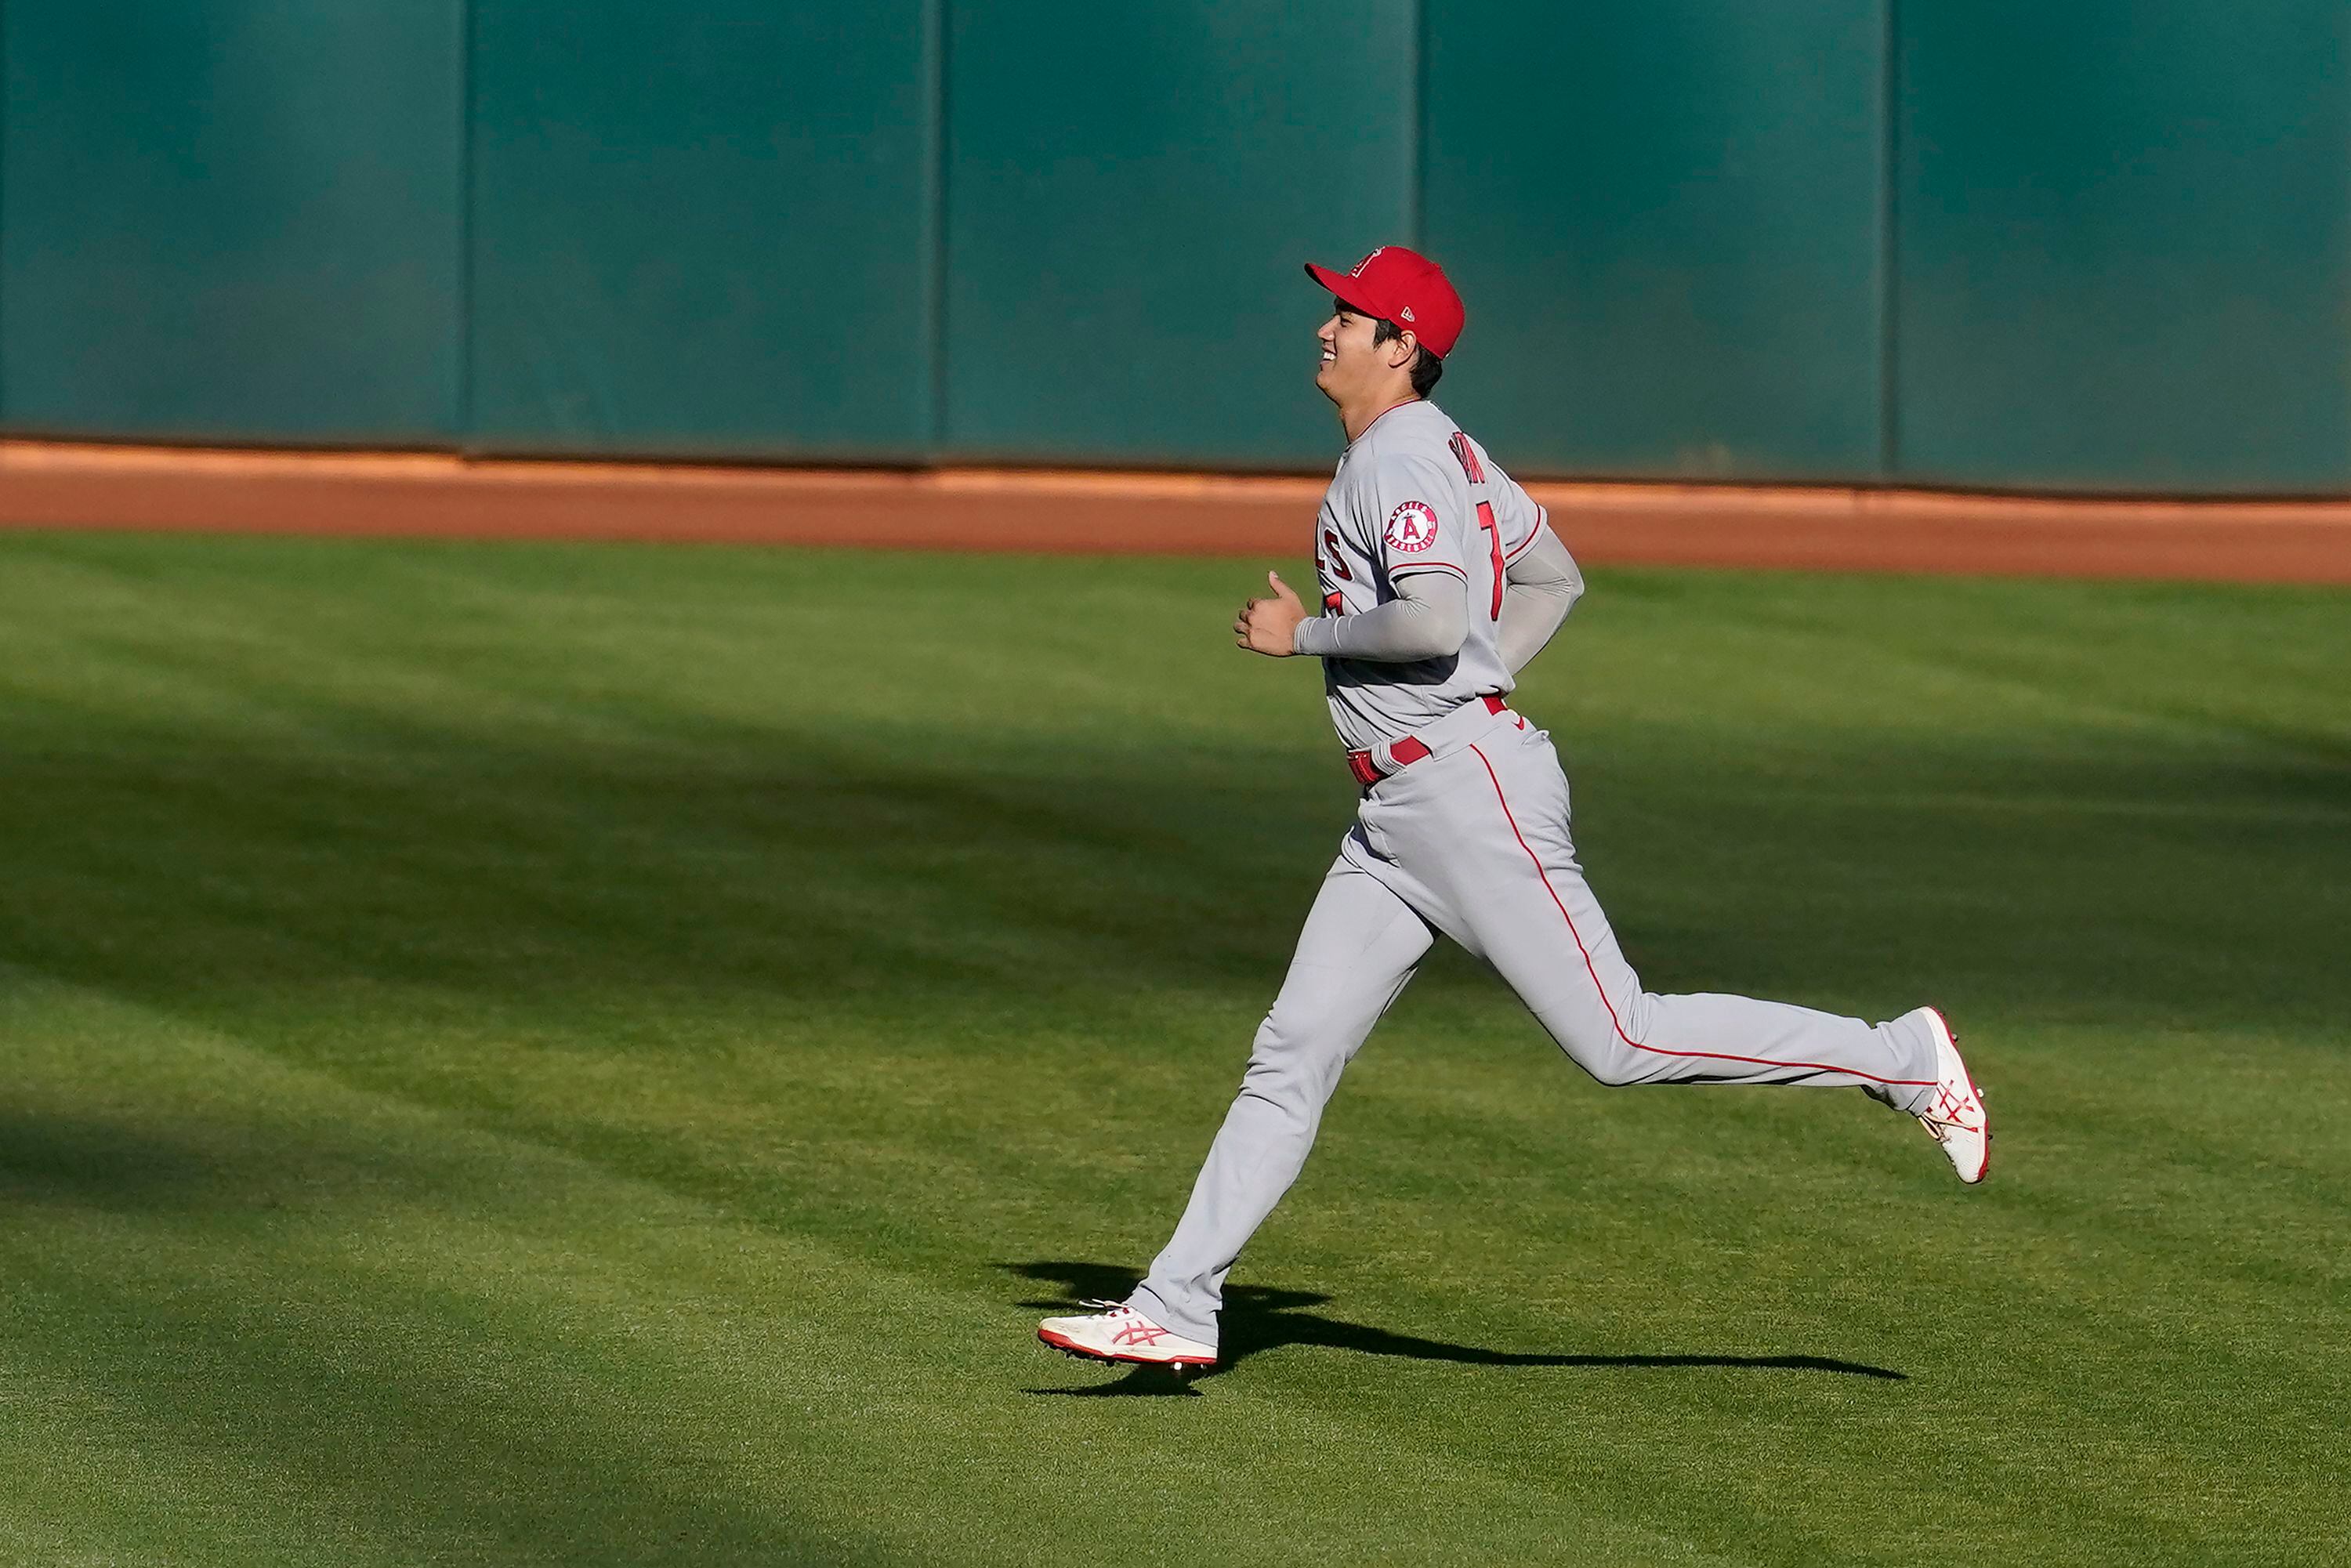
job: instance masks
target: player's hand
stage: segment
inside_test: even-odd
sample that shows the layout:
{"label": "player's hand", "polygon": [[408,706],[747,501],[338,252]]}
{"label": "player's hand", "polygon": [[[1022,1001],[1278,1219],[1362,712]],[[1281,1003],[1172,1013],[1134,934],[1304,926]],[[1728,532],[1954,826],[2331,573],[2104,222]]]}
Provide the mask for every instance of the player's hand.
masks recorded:
{"label": "player's hand", "polygon": [[1246,602],[1233,626],[1238,647],[1270,656],[1290,656],[1296,652],[1294,643],[1296,629],[1308,614],[1297,594],[1274,573],[1270,571],[1267,579],[1276,597],[1263,599],[1252,598]]}

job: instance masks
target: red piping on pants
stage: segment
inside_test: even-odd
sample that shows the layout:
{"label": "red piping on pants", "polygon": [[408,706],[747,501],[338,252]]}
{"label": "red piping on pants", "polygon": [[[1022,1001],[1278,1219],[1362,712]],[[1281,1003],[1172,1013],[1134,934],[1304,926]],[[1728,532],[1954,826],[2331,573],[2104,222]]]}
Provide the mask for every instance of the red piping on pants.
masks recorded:
{"label": "red piping on pants", "polygon": [[1568,927],[1618,1039],[1628,1048],[1655,1054],[1697,1059],[1718,1060],[1753,1064],[1802,1068],[1844,1075],[1889,1086],[1932,1087],[1936,1081],[1891,1081],[1846,1067],[1811,1062],[1788,1061],[1714,1052],[1670,1050],[1646,1045],[1627,1036],[1598,977],[1588,951],[1541,862],[1520,833],[1489,759],[1474,743],[1470,747],[1486,769],[1514,836],[1529,857]]}

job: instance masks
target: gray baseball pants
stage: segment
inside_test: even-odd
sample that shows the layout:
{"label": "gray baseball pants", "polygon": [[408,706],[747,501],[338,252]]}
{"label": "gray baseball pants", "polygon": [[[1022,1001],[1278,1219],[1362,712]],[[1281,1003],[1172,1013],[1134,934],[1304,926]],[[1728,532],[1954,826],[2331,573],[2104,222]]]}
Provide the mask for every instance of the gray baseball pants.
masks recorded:
{"label": "gray baseball pants", "polygon": [[1491,964],[1573,1060],[1602,1083],[1782,1083],[1861,1087],[1899,1111],[1922,1109],[1933,1097],[1936,1056],[1930,1031],[1911,1019],[1876,1025],[1791,1005],[1720,994],[1658,995],[1645,991],[1581,873],[1571,839],[1567,785],[1549,737],[1507,708],[1497,715],[1473,702],[1421,734],[1431,753],[1372,786],[1308,916],[1284,984],[1256,1037],[1238,1094],[1213,1144],[1179,1225],[1128,1303],[1164,1327],[1213,1346],[1226,1277],[1245,1244],[1299,1175],[1341,1074],[1440,932]]}

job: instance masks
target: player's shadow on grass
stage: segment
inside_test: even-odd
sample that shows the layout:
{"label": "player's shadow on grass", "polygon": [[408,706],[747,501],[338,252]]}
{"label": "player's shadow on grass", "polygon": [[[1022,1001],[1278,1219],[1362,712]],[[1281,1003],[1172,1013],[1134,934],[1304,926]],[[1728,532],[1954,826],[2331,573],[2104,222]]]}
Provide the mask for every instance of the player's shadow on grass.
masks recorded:
{"label": "player's shadow on grass", "polygon": [[[1306,1311],[1330,1300],[1324,1294],[1258,1286],[1228,1286],[1221,1319],[1220,1359],[1213,1368],[1179,1374],[1157,1367],[1135,1366],[1114,1383],[1088,1387],[1027,1390],[1033,1394],[1080,1396],[1185,1396],[1200,1379],[1220,1375],[1259,1351],[1296,1344],[1326,1346],[1367,1354],[1481,1366],[1613,1368],[1719,1368],[1833,1373],[1887,1381],[1907,1381],[1902,1371],[1818,1355],[1592,1354],[1505,1352],[1402,1334]],[[1068,1292],[1060,1299],[1020,1301],[1022,1308],[1048,1312],[1075,1311],[1083,1300],[1122,1300],[1133,1291],[1139,1278],[1131,1269],[1081,1261],[1040,1261],[999,1265],[1024,1279],[1058,1283]]]}

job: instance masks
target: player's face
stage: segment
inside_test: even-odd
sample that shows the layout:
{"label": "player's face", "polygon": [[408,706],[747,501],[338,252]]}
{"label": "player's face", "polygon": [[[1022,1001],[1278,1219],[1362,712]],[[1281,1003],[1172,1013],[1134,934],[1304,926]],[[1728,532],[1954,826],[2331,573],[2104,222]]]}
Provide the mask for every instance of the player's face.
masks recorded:
{"label": "player's face", "polygon": [[1384,354],[1373,342],[1375,319],[1359,313],[1334,300],[1333,315],[1317,330],[1322,357],[1315,384],[1335,402],[1344,404],[1359,398],[1388,371]]}

